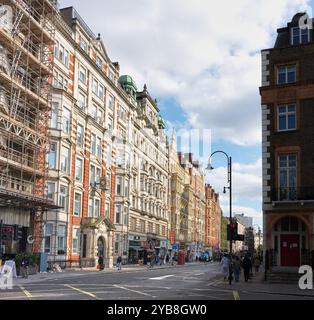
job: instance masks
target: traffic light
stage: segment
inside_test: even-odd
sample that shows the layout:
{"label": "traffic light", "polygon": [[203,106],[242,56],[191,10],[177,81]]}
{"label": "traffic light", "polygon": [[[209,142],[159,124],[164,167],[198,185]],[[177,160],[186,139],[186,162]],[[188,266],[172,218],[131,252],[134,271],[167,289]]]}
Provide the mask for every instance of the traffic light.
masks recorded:
{"label": "traffic light", "polygon": [[237,234],[237,223],[232,223],[227,225],[227,239],[228,241],[233,240],[235,240],[235,238]]}
{"label": "traffic light", "polygon": [[23,238],[23,227],[18,225],[14,225],[14,240],[17,241]]}

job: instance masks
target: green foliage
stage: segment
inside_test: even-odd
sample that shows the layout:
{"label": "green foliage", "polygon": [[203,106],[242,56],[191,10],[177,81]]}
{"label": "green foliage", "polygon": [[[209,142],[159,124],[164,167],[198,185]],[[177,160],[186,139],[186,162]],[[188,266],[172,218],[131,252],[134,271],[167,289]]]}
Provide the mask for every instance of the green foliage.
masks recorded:
{"label": "green foliage", "polygon": [[39,265],[39,260],[40,258],[38,254],[34,253],[20,253],[16,254],[15,258],[14,258],[16,266],[19,267],[20,267],[22,259],[25,258],[27,258],[29,262],[29,266],[32,267]]}

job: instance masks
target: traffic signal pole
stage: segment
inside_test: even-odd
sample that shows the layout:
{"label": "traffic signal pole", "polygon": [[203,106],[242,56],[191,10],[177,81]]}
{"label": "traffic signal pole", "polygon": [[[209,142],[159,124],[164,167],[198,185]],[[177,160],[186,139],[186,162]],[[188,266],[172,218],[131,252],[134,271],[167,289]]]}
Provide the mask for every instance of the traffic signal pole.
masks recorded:
{"label": "traffic signal pole", "polygon": [[[229,221],[230,225],[231,225],[233,221],[232,220],[232,158],[230,157],[228,157],[228,164],[229,190],[229,205],[230,209],[229,216]],[[231,285],[232,281],[233,268],[232,267],[232,244],[233,232],[231,232],[230,241],[230,247],[229,266],[229,285]]]}

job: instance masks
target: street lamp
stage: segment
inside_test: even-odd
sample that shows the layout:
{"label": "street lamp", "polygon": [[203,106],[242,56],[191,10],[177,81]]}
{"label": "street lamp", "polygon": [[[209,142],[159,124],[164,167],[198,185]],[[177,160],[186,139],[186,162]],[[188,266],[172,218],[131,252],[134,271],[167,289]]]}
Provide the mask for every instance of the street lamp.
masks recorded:
{"label": "street lamp", "polygon": [[[207,170],[210,171],[214,169],[211,165],[210,161],[213,155],[218,154],[216,153],[221,153],[225,155],[227,159],[228,173],[228,177],[227,179],[229,184],[228,187],[224,187],[223,192],[224,193],[226,193],[226,189],[229,189],[229,209],[230,207],[229,216],[229,223],[231,224],[233,223],[232,218],[232,158],[226,152],[222,151],[216,151],[211,154],[209,158]],[[229,260],[229,283],[231,286],[232,280],[232,237],[230,233],[230,246],[229,250],[230,255]]]}

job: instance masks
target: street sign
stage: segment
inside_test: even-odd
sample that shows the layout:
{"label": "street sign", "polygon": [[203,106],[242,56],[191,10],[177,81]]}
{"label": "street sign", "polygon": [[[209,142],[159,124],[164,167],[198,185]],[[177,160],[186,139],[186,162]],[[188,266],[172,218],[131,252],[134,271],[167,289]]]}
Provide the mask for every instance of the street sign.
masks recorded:
{"label": "street sign", "polygon": [[178,249],[177,244],[173,244],[172,247],[173,250],[177,250]]}

